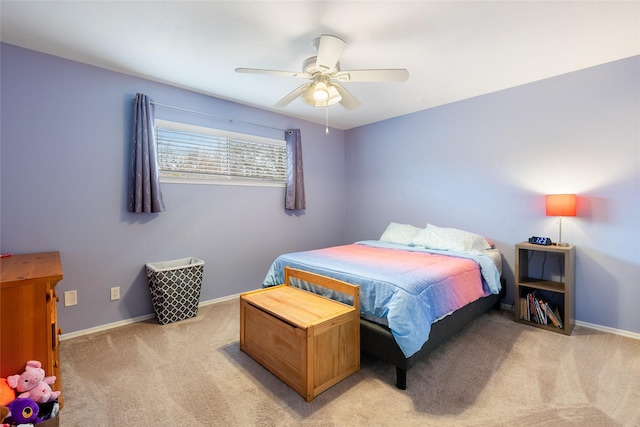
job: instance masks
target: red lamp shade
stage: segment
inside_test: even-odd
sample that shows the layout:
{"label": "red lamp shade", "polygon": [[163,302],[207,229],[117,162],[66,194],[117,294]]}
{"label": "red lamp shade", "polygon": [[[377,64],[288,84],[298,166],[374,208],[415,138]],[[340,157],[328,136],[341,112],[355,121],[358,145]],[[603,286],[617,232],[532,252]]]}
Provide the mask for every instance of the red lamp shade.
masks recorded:
{"label": "red lamp shade", "polygon": [[555,194],[546,196],[546,216],[576,216],[576,202],[577,198],[575,194]]}

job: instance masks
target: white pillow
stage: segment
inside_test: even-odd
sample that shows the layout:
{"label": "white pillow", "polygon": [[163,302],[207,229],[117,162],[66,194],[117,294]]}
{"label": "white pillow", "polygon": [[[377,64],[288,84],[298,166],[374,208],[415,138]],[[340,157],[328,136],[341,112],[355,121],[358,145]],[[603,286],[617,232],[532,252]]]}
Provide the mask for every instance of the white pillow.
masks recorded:
{"label": "white pillow", "polygon": [[402,224],[391,222],[382,235],[379,240],[385,242],[398,244],[409,245],[414,237],[421,231],[421,229],[409,224]]}
{"label": "white pillow", "polygon": [[453,228],[448,228],[438,227],[427,223],[427,227],[419,232],[411,241],[411,245],[416,246],[421,246],[429,249],[444,250],[479,255],[491,247],[484,237],[477,234]]}

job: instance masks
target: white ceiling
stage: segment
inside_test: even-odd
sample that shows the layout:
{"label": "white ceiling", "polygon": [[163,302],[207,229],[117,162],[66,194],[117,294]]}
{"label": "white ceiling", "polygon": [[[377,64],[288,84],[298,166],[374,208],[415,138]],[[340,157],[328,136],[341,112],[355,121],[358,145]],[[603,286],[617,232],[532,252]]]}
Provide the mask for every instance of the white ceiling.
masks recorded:
{"label": "white ceiling", "polygon": [[357,110],[349,111],[338,105],[330,107],[330,125],[339,129],[347,129],[640,54],[640,1],[262,1],[1,1],[1,41],[104,68],[161,82],[320,123],[325,121],[325,109],[310,107],[298,99],[280,110],[272,105],[306,80],[285,77],[235,73],[235,67],[301,71],[303,60],[315,54],[311,41],[323,33],[342,37],[348,43],[340,60],[342,69],[385,68],[408,68],[410,79],[403,83],[344,83],[345,87],[363,103]]}

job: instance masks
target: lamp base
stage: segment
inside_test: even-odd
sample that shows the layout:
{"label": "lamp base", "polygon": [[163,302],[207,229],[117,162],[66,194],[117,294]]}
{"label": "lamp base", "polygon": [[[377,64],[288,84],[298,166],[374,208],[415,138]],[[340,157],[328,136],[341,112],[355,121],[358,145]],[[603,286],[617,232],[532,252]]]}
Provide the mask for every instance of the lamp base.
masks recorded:
{"label": "lamp base", "polygon": [[561,246],[565,247],[570,245],[569,243],[563,242],[558,242],[557,241],[556,246]]}

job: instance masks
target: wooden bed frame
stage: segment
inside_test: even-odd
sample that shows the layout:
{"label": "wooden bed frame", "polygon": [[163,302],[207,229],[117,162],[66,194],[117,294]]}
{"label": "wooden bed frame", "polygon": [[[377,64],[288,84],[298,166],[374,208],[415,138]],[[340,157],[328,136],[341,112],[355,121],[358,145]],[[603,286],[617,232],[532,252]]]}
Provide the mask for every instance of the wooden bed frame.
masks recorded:
{"label": "wooden bed frame", "polygon": [[494,307],[499,308],[501,300],[507,291],[505,281],[501,278],[502,288],[500,294],[487,296],[469,304],[433,324],[428,340],[419,351],[410,357],[405,356],[396,342],[389,328],[361,318],[360,323],[360,329],[361,351],[371,355],[383,361],[390,363],[396,367],[396,384],[399,389],[406,389],[407,383],[407,371],[412,367],[423,357],[432,351],[441,343],[459,332],[472,321],[479,316]]}

